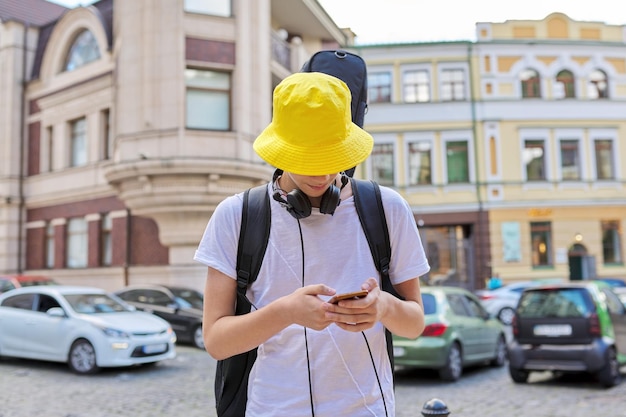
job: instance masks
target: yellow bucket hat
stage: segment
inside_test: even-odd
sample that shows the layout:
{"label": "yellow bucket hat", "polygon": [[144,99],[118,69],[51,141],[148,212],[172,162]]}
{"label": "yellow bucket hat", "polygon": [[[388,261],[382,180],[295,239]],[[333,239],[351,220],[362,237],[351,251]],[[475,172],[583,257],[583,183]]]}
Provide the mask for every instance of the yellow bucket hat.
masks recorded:
{"label": "yellow bucket hat", "polygon": [[292,74],[283,80],[274,90],[273,103],[273,120],[256,139],[253,146],[258,155],[269,164],[284,171],[300,175],[311,176],[326,175],[344,171],[356,166],[365,160],[371,152],[373,145],[373,137],[353,123],[351,117],[351,97],[350,90],[344,82],[337,78],[323,73],[311,72]]}

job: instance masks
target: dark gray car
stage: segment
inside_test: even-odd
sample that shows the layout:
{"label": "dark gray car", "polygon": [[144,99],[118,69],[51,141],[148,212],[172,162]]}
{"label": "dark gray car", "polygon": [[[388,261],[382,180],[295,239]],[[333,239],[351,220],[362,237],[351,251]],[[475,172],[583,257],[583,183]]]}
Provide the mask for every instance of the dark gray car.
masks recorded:
{"label": "dark gray car", "polygon": [[197,290],[185,287],[162,285],[146,285],[142,286],[134,285],[118,291],[115,294],[128,303],[140,310],[152,313],[168,321],[175,332],[179,341],[190,343],[199,348],[204,350],[204,345],[202,333],[203,303],[203,294]]}
{"label": "dark gray car", "polygon": [[587,281],[543,286],[525,290],[520,299],[513,322],[513,339],[508,347],[510,376],[515,382],[522,383],[527,381],[530,372],[537,371],[576,372],[587,372],[596,376],[601,385],[609,387],[619,384],[622,379],[620,367],[626,364],[626,308],[608,284],[601,282],[591,282]]}

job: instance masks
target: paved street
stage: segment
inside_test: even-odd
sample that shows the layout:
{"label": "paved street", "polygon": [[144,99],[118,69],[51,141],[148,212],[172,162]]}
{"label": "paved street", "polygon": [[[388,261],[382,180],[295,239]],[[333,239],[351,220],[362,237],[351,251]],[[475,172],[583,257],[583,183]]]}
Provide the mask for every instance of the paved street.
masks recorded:
{"label": "paved street", "polygon": [[[204,352],[188,346],[178,345],[178,358],[153,366],[119,370],[105,370],[98,375],[83,377],[72,374],[64,364],[53,364],[3,358],[0,362],[0,417],[214,417],[212,386],[215,362]],[[444,400],[450,409],[452,417],[586,417],[593,416],[626,417],[626,382],[615,388],[607,390],[600,388],[592,379],[584,377],[553,379],[548,373],[532,376],[529,384],[518,385],[511,382],[506,368],[479,368],[468,370],[458,383],[450,384],[440,382],[435,373],[422,371],[400,372],[397,377],[397,417],[419,417],[424,402],[434,397]]]}

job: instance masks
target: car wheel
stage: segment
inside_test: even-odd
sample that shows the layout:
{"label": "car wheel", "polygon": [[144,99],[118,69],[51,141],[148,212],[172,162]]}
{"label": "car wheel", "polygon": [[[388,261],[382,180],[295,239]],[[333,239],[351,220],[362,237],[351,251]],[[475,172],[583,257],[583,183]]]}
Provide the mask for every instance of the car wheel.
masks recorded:
{"label": "car wheel", "polygon": [[620,367],[615,350],[610,348],[607,353],[607,361],[604,367],[597,373],[597,377],[601,385],[607,388],[620,384],[622,379],[620,371]]}
{"label": "car wheel", "polygon": [[193,342],[194,346],[200,349],[205,349],[204,340],[203,338],[202,327],[203,326],[199,325],[194,329],[193,336]]}
{"label": "car wheel", "polygon": [[442,380],[447,381],[455,381],[459,379],[462,373],[462,361],[461,348],[458,343],[453,343],[449,351],[446,365],[439,370],[439,375]]}
{"label": "car wheel", "polygon": [[513,309],[509,307],[503,307],[498,313],[498,318],[502,323],[506,325],[510,325],[512,324],[515,313],[514,309]]}
{"label": "car wheel", "polygon": [[518,369],[513,367],[509,365],[509,372],[511,377],[514,382],[519,383],[526,383],[528,379],[529,375],[529,372],[522,369]]}
{"label": "car wheel", "polygon": [[69,352],[68,365],[73,372],[80,374],[95,374],[99,369],[96,360],[96,353],[94,348],[91,343],[84,339],[79,339],[72,344]]}
{"label": "car wheel", "polygon": [[505,339],[502,334],[498,339],[495,351],[495,357],[490,361],[490,365],[496,367],[501,367],[505,365],[507,352]]}

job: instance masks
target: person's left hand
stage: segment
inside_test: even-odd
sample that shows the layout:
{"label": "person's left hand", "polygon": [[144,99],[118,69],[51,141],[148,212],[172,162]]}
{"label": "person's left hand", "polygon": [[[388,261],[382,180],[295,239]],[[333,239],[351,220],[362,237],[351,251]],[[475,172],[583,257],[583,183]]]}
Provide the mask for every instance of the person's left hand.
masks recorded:
{"label": "person's left hand", "polygon": [[382,293],[375,278],[369,278],[361,285],[361,289],[368,290],[368,296],[358,299],[342,300],[337,304],[325,303],[324,308],[326,311],[326,318],[334,322],[338,326],[347,331],[358,332],[371,328],[379,319],[382,315],[384,301],[381,295]]}

